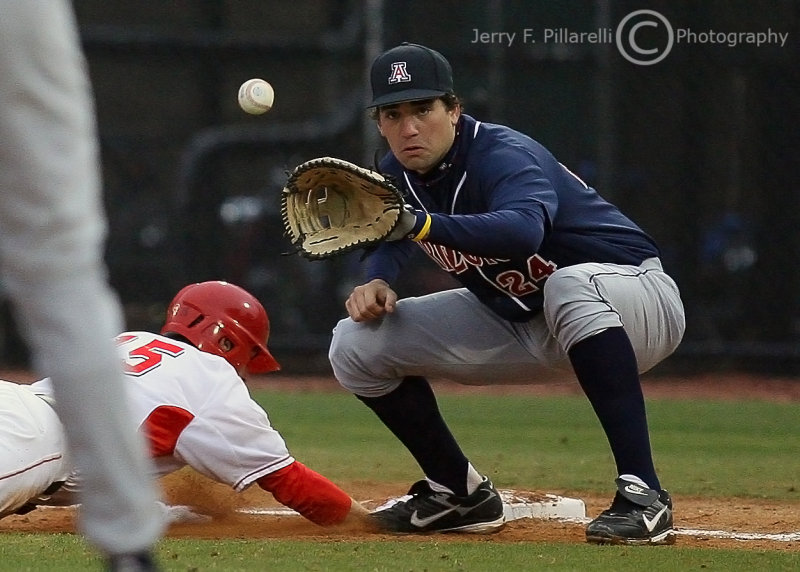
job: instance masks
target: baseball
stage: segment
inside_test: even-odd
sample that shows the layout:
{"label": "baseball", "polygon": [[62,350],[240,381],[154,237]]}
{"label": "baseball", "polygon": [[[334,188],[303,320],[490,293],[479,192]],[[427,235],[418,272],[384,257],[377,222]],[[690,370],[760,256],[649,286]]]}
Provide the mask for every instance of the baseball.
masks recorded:
{"label": "baseball", "polygon": [[269,111],[272,107],[274,99],[274,91],[271,85],[267,81],[258,78],[254,78],[243,83],[240,88],[238,94],[238,101],[241,108],[249,114],[258,115]]}

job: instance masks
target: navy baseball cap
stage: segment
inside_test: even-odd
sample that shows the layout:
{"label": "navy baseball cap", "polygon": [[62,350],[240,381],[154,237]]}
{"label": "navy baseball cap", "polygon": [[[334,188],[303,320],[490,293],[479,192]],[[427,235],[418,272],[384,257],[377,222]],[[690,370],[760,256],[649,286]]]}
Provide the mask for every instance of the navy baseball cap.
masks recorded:
{"label": "navy baseball cap", "polygon": [[376,58],[371,67],[372,102],[366,107],[371,108],[404,102],[434,98],[447,94],[453,94],[453,84],[452,69],[448,61],[439,52],[418,44],[404,43],[385,52]]}

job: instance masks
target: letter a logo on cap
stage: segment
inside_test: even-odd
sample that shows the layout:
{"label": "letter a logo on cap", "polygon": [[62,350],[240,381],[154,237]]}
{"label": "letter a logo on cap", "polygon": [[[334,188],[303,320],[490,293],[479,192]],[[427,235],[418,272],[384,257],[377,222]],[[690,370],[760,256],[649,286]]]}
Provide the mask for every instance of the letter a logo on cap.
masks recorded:
{"label": "letter a logo on cap", "polygon": [[406,61],[400,62],[395,62],[391,64],[391,70],[390,75],[388,79],[388,84],[394,84],[404,82],[411,82],[411,76],[408,72],[406,68]]}

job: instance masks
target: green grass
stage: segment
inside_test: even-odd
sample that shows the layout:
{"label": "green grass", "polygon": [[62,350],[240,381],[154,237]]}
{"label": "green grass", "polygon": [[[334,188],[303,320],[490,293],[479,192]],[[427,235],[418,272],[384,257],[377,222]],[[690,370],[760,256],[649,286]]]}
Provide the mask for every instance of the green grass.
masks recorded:
{"label": "green grass", "polygon": [[[410,571],[587,570],[794,570],[800,568],[800,551],[718,550],[680,547],[600,547],[583,544],[497,543],[487,537],[476,542],[399,541],[329,542],[277,540],[206,540],[164,539],[159,546],[159,558],[164,570]],[[655,459],[663,482],[675,495],[730,496],[800,501],[800,440],[797,435],[800,405],[757,402],[651,401],[648,406]],[[525,488],[553,492],[582,491],[612,494],[614,468],[604,436],[586,400],[582,397],[468,396],[441,395],[440,407],[469,457],[481,471],[489,473],[500,488]],[[412,458],[366,407],[346,393],[280,392],[271,390],[253,393],[269,412],[272,423],[281,431],[296,457],[336,481],[375,480],[409,484],[421,476]],[[0,571],[101,570],[100,562],[79,536],[69,535],[0,534]]]}
{"label": "green grass", "polygon": [[199,562],[205,562],[198,570],[252,571],[259,570],[344,572],[351,571],[479,571],[493,572],[541,570],[572,571],[602,570],[631,571],[651,570],[673,572],[679,570],[796,570],[800,563],[800,554],[791,555],[769,552],[700,549],[684,550],[673,547],[640,548],[618,547],[600,547],[583,544],[569,547],[555,544],[502,544],[489,542],[347,542],[325,543],[306,541],[257,541],[235,541],[223,547],[204,548],[196,542],[169,542],[160,557],[167,570],[190,570]]}
{"label": "green grass", "polygon": [[[800,404],[746,402],[676,401],[659,400],[647,402],[655,461],[664,485],[675,494],[721,497],[735,496],[800,500]],[[491,474],[497,485],[504,488],[523,487],[561,491],[610,492],[616,473],[605,437],[587,401],[583,397],[469,396],[442,395],[439,406],[466,453],[480,471]],[[273,424],[279,429],[298,458],[337,480],[378,477],[387,481],[410,482],[420,477],[420,472],[410,455],[366,407],[348,394],[260,393],[254,396],[267,407]]]}
{"label": "green grass", "polygon": [[[164,571],[310,571],[341,572],[362,571],[411,572],[464,571],[485,572],[542,570],[560,571],[612,570],[618,572],[646,570],[672,572],[678,570],[764,571],[795,570],[800,566],[800,553],[750,550],[690,549],[678,547],[628,547],[551,544],[473,542],[422,542],[382,541],[360,542],[318,542],[307,540],[203,540],[165,539],[160,543],[157,558]],[[0,539],[0,568],[3,572],[48,571],[68,572],[102,570],[102,563],[86,546],[80,538],[72,535],[40,535],[4,534]]]}

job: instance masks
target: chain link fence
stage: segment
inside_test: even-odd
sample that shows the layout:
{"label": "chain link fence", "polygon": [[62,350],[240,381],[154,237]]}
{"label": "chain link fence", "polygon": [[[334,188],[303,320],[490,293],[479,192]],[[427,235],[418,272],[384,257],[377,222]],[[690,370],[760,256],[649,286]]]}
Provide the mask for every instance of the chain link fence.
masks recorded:
{"label": "chain link fence", "polygon": [[[430,3],[419,0],[296,0],[290,3],[265,0],[180,0],[147,4],[106,0],[74,1],[96,95],[110,230],[107,255],[113,284],[122,297],[130,328],[158,329],[167,301],[185,282],[220,278],[243,285],[263,300],[274,326],[270,344],[278,355],[312,369],[326,367],[327,340],[349,290],[359,279],[359,254],[328,262],[312,262],[283,254],[289,248],[280,223],[279,194],[287,169],[313,156],[333,155],[367,166],[384,146],[362,107],[367,97],[366,73],[372,58],[383,50],[406,40],[429,45],[449,57],[466,112],[484,121],[506,123],[547,145],[561,161],[622,208],[661,244],[665,264],[680,284],[688,312],[688,333],[675,359],[694,369],[734,367],[793,374],[800,372],[800,216],[794,178],[798,154],[800,1],[779,0],[757,5],[746,1],[651,1],[647,6],[623,0],[498,0]],[[265,77],[276,89],[275,108],[265,116],[246,116],[236,105],[237,86],[250,77]],[[403,296],[451,287],[450,279],[424,261],[397,286]],[[24,363],[27,358],[14,333],[13,320],[3,308],[0,363]]]}

